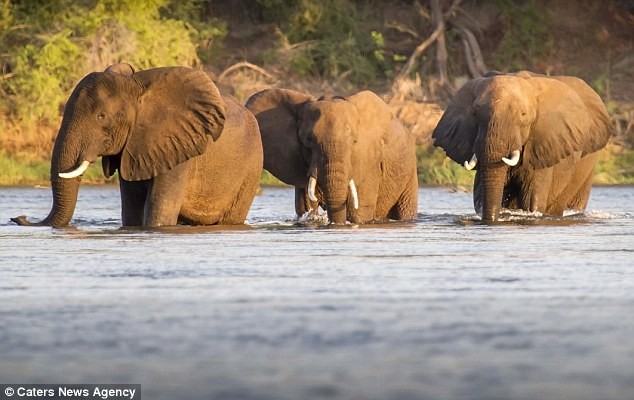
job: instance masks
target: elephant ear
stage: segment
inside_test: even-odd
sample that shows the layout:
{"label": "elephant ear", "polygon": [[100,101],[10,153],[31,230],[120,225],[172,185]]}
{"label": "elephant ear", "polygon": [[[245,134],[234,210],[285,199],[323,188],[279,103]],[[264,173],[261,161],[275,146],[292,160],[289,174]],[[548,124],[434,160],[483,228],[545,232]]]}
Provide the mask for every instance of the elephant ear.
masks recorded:
{"label": "elephant ear", "polygon": [[143,90],[138,100],[138,114],[121,156],[120,174],[123,179],[132,181],[149,179],[167,171],[193,157],[203,154],[210,139],[218,140],[223,129],[225,120],[225,105],[218,90],[205,72],[185,67],[163,67],[137,72],[131,77],[139,83]]}
{"label": "elephant ear", "polygon": [[478,126],[476,118],[474,114],[473,104],[476,98],[481,85],[485,84],[489,78],[475,78],[465,83],[455,94],[443,114],[432,134],[433,141],[434,146],[442,148],[448,156],[454,161],[462,165],[466,161],[470,161],[474,153],[474,145],[478,132]]}
{"label": "elephant ear", "polygon": [[526,143],[523,156],[525,161],[532,167],[536,169],[551,167],[575,152],[592,153],[604,147],[609,139],[612,129],[609,117],[604,105],[598,95],[582,81],[572,77],[546,78],[533,77],[542,89],[538,99],[538,107],[536,119],[532,126],[530,136]]}
{"label": "elephant ear", "polygon": [[[391,136],[394,132],[392,122],[394,118],[391,111],[385,102],[374,93],[370,91],[362,91],[346,98],[347,100],[354,105],[357,110],[359,120],[358,123],[358,131],[359,135],[357,139],[356,150],[352,153],[356,164],[362,167],[368,167],[367,165],[357,164],[362,162],[361,159],[384,160],[383,146],[390,141]],[[369,133],[378,131],[377,135]]]}
{"label": "elephant ear", "polygon": [[383,132],[381,138],[387,141],[391,132],[391,123],[393,116],[391,111],[385,102],[374,93],[366,90],[346,98],[350,103],[354,104],[357,109],[359,115],[360,131],[362,133],[368,131],[379,129]]}
{"label": "elephant ear", "polygon": [[265,89],[251,96],[245,105],[254,115],[258,122],[262,139],[264,154],[264,168],[286,184],[303,187],[307,181],[308,167],[302,153],[302,145],[299,140],[298,133],[300,122],[300,111],[305,103],[315,100],[312,96],[296,91],[285,89]]}

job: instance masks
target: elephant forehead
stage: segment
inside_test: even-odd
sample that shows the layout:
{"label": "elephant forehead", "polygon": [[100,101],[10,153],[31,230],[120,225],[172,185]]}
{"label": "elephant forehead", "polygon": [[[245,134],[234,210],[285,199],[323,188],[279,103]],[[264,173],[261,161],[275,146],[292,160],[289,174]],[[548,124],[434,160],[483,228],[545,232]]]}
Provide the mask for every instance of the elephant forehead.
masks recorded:
{"label": "elephant forehead", "polygon": [[120,82],[114,74],[92,73],[80,81],[70,98],[69,103],[78,102],[85,108],[93,111],[109,99],[118,95],[123,92],[123,82]]}
{"label": "elephant forehead", "polygon": [[349,127],[358,120],[357,112],[354,106],[348,103],[344,100],[336,101],[321,101],[312,103],[307,109],[303,119],[310,124],[316,129],[322,128],[329,129],[340,129]]}
{"label": "elephant forehead", "polygon": [[482,91],[475,101],[474,106],[477,110],[508,111],[517,111],[523,113],[530,108],[534,98],[531,86],[521,78],[506,76],[498,76],[490,78],[489,83]]}

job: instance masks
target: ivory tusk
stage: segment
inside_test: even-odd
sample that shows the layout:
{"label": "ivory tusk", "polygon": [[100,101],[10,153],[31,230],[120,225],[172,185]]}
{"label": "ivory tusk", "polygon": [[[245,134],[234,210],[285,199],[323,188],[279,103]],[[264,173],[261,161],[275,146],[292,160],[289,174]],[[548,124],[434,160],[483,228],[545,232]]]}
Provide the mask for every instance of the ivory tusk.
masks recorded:
{"label": "ivory tusk", "polygon": [[309,179],[308,186],[308,196],[311,201],[317,202],[318,200],[315,194],[315,190],[317,182],[315,177],[311,176]]}
{"label": "ivory tusk", "polygon": [[519,150],[515,150],[512,152],[512,156],[511,159],[504,157],[502,159],[503,162],[510,166],[516,166],[518,163],[520,159],[520,152]]}
{"label": "ivory tusk", "polygon": [[355,210],[358,209],[359,205],[358,196],[356,186],[352,178],[349,182],[349,187],[350,191],[353,201],[353,205]]}
{"label": "ivory tusk", "polygon": [[475,154],[476,153],[474,153],[470,161],[465,161],[464,163],[464,167],[468,170],[473,170],[475,167],[477,163],[477,158]]}
{"label": "ivory tusk", "polygon": [[77,177],[83,174],[86,170],[90,164],[90,162],[86,160],[84,160],[80,165],[79,167],[72,171],[64,173],[58,173],[59,177],[67,179],[69,179]]}

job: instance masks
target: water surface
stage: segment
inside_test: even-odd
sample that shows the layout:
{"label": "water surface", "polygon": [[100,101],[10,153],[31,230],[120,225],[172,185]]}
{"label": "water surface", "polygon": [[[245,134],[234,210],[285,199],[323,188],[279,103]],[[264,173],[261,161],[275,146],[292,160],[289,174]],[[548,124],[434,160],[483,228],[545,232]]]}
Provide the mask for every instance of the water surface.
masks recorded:
{"label": "water surface", "polygon": [[471,194],[439,188],[421,189],[418,221],[337,228],[294,220],[292,188],[266,188],[255,200],[245,227],[178,227],[155,230],[121,229],[118,188],[82,186],[72,226],[64,229],[17,227],[8,218],[23,214],[35,219],[47,216],[51,201],[50,189],[0,188],[0,383],[140,383],[147,399],[634,399],[634,187],[594,187],[587,212],[556,219],[518,213],[507,215],[507,223],[494,226],[480,225],[473,211]]}

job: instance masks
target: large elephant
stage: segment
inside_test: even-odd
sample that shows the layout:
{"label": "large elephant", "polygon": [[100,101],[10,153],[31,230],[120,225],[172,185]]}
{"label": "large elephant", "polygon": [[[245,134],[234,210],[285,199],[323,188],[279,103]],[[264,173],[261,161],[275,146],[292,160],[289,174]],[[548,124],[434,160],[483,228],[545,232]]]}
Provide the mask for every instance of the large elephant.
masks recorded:
{"label": "large elephant", "polygon": [[222,96],[205,72],[184,67],[167,67],[136,71],[129,64],[115,64],[100,72],[90,73],[79,82],[68,100],[52,154],[51,177],[53,204],[49,214],[42,222],[30,223],[24,216],[11,219],[21,225],[67,226],[74,212],[81,175],[89,165],[101,155],[104,174],[108,177],[118,170],[119,174],[123,225],[152,227],[182,224],[199,225],[222,224],[243,224],[258,187],[263,161],[261,141],[256,120],[250,112],[230,96]]}
{"label": "large elephant", "polygon": [[264,168],[285,183],[295,186],[295,207],[298,217],[308,212],[315,213],[319,206],[326,210],[330,223],[341,224],[346,222],[361,223],[390,219],[397,220],[410,220],[416,218],[418,193],[415,146],[414,137],[392,114],[386,104],[372,92],[364,91],[346,98],[331,96],[316,99],[307,94],[285,89],[267,89],[257,93],[248,99],[246,107],[251,110],[259,122],[264,151]]}
{"label": "large elephant", "polygon": [[477,212],[481,212],[484,221],[496,221],[501,207],[534,211],[561,217],[566,208],[585,210],[589,196],[598,151],[607,145],[612,130],[609,116],[600,97],[582,80],[571,76],[545,76],[523,71],[515,74],[488,73],[483,77],[468,81],[454,96],[433,133],[434,145],[443,148],[449,157],[467,168],[477,170],[474,185],[474,205]]}

